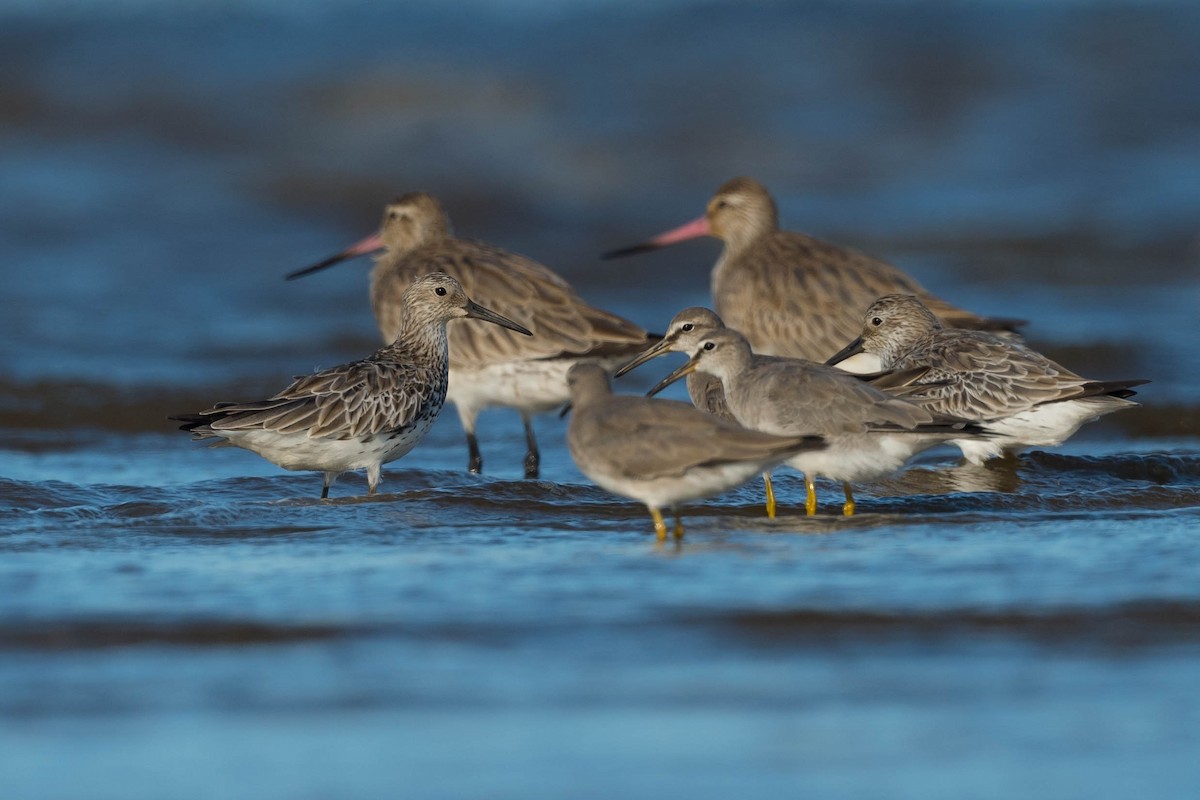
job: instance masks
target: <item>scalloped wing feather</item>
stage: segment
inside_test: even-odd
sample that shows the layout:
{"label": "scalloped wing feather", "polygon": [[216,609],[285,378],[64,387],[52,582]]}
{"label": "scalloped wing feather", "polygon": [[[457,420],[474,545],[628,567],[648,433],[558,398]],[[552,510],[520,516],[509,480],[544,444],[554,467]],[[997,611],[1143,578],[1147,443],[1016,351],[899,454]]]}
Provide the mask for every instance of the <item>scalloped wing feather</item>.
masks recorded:
{"label": "scalloped wing feather", "polygon": [[457,278],[470,298],[528,328],[535,335],[528,337],[493,324],[476,320],[453,320],[448,327],[451,366],[476,367],[503,361],[536,359],[588,353],[600,345],[628,344],[630,353],[647,342],[646,332],[632,323],[588,304],[560,276],[533,260],[484,243],[467,240],[450,239],[412,252],[391,263],[378,264],[379,275],[372,285],[372,304],[385,337],[399,328],[398,299],[406,287],[418,276],[437,269]]}

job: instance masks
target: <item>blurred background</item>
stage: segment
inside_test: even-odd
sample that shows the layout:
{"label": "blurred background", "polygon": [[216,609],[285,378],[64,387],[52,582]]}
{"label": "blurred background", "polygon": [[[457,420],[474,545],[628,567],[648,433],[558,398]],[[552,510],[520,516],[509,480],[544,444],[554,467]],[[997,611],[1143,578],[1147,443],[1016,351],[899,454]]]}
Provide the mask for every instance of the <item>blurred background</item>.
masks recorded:
{"label": "blurred background", "polygon": [[[1200,4],[1186,0],[835,0],[796,3],[711,0],[407,0],[0,0],[0,617],[0,774],[14,797],[259,796],[383,796],[402,786],[484,796],[651,796],[676,779],[695,797],[811,786],[827,797],[1186,796],[1195,764],[1196,564],[1194,537],[1200,427]],[[539,419],[545,484],[520,484],[521,430],[515,415],[495,411],[480,422],[487,477],[469,480],[457,419],[447,413],[424,445],[394,467],[385,489],[413,492],[404,503],[322,508],[273,505],[281,497],[316,496],[316,477],[286,474],[246,452],[193,449],[163,417],[277,389],[291,376],[363,356],[378,345],[367,297],[367,258],[291,283],[282,277],[372,233],[389,198],[420,189],[439,197],[459,233],[526,254],[558,270],[590,300],[659,331],[680,307],[707,303],[714,239],[609,263],[598,254],[698,216],[715,187],[738,174],[755,177],[775,194],[784,226],[869,251],[906,269],[936,294],[979,313],[1024,318],[1032,344],[1090,378],[1149,378],[1138,408],[1087,427],[1066,450],[1081,460],[1027,460],[1024,495],[866,504],[870,536],[704,538],[690,559],[647,561],[642,510],[585,487],[562,445],[563,421]],[[725,508],[744,526],[759,502],[750,489]],[[479,747],[475,772],[454,769],[457,742]],[[970,556],[945,546],[965,536],[977,543]],[[898,628],[869,614],[896,611]],[[71,752],[78,776],[57,768]]]}
{"label": "blurred background", "polygon": [[1198,355],[1183,332],[1195,318],[1200,221],[1200,8],[1189,2],[848,2],[773,3],[480,0],[461,3],[253,2],[7,2],[1,5],[0,259],[7,312],[0,322],[4,392],[24,404],[22,388],[41,381],[53,396],[81,383],[107,390],[263,381],[356,356],[376,346],[366,295],[367,259],[294,284],[281,277],[375,229],[385,201],[404,191],[427,190],[442,200],[460,234],[526,253],[560,271],[590,298],[660,330],[678,307],[708,300],[708,272],[720,247],[712,239],[633,260],[601,263],[598,253],[697,216],[716,186],[736,175],[754,176],[774,191],[785,226],[868,250],[903,266],[938,294],[980,312],[1028,318],[1030,337],[1077,368],[1154,378],[1153,402],[1182,403],[1195,394]]}

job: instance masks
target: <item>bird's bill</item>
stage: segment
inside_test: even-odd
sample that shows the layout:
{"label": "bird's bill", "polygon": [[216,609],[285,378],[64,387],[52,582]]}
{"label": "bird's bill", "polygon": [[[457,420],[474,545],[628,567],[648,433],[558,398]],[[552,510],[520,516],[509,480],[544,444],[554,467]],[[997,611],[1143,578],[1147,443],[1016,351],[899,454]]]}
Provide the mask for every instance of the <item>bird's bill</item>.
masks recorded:
{"label": "bird's bill", "polygon": [[664,338],[640,353],[631,360],[617,369],[613,373],[613,377],[620,377],[650,360],[666,353],[670,351],[673,343],[670,339]]}
{"label": "bird's bill", "polygon": [[844,348],[825,362],[826,366],[835,366],[840,362],[865,351],[862,337],[860,336],[852,341]]}
{"label": "bird's bill", "polygon": [[528,336],[533,336],[532,332],[515,322],[493,311],[468,300],[466,308],[466,317],[490,322]]}
{"label": "bird's bill", "polygon": [[568,402],[564,404],[560,411],[558,415],[559,419],[564,418],[572,411],[573,405],[569,400]]}
{"label": "bird's bill", "polygon": [[697,370],[699,362],[698,356],[693,356],[689,361],[668,375],[648,391],[646,397],[653,397],[673,383]]}
{"label": "bird's bill", "polygon": [[711,229],[706,216],[702,216],[694,220],[678,227],[658,235],[642,243],[606,252],[601,257],[605,259],[619,258],[661,248],[692,239],[711,234]]}
{"label": "bird's bill", "polygon": [[378,233],[369,236],[338,253],[311,266],[290,273],[286,276],[286,280],[291,280],[312,274],[344,261],[358,256],[376,252],[386,248]]}

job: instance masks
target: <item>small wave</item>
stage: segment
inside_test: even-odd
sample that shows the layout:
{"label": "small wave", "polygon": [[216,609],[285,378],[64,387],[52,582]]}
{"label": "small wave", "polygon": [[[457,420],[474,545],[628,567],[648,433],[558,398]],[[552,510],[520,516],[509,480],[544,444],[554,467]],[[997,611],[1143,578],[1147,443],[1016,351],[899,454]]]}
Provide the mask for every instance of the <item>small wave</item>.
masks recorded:
{"label": "small wave", "polygon": [[210,646],[239,646],[330,640],[360,632],[356,629],[333,625],[304,624],[282,625],[250,621],[227,620],[161,621],[103,619],[29,623],[0,623],[0,649],[37,649],[41,650],[90,649],[147,645]]}
{"label": "small wave", "polygon": [[24,383],[0,379],[0,428],[53,431],[87,428],[125,432],[166,431],[179,425],[166,419],[171,415],[206,408],[219,398],[266,396],[280,387],[255,380],[214,387],[144,386],[105,383],[83,380],[43,380]]}
{"label": "small wave", "polygon": [[1200,604],[1193,602],[1163,602],[1142,602],[1095,608],[1071,608],[1043,611],[964,609],[886,612],[847,610],[802,609],[773,611],[739,610],[707,616],[686,616],[684,624],[715,628],[764,644],[795,645],[797,641],[818,640],[823,643],[887,639],[915,641],[946,640],[960,641],[964,635],[969,636],[1025,640],[1040,644],[1069,646],[1088,645],[1116,648],[1137,647],[1161,644],[1200,644]]}

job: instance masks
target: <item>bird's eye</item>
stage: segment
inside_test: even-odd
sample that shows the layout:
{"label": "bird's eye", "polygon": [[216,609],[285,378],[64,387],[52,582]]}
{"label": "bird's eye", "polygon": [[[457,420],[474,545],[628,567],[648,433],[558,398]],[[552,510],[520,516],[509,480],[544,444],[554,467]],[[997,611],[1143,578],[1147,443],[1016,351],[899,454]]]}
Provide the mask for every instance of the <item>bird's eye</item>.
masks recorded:
{"label": "bird's eye", "polygon": [[872,325],[877,327],[883,325],[883,320],[878,317],[874,317],[871,321]]}
{"label": "bird's eye", "polygon": [[388,218],[392,220],[395,220],[398,216],[398,212],[397,212],[393,210],[388,213]]}
{"label": "bird's eye", "polygon": [[435,293],[439,296],[445,296],[447,293],[447,288],[440,286],[435,288]]}
{"label": "bird's eye", "polygon": [[716,207],[719,209],[727,208],[729,204],[727,200],[721,199],[716,203]]}
{"label": "bird's eye", "polygon": [[709,341],[703,344],[703,348],[705,351],[709,351],[713,350],[716,346],[714,342]]}
{"label": "bird's eye", "polygon": [[685,332],[689,332],[694,329],[694,325],[690,323],[686,323],[681,326],[681,330]]}

